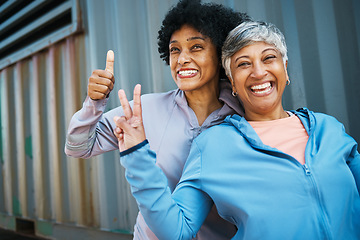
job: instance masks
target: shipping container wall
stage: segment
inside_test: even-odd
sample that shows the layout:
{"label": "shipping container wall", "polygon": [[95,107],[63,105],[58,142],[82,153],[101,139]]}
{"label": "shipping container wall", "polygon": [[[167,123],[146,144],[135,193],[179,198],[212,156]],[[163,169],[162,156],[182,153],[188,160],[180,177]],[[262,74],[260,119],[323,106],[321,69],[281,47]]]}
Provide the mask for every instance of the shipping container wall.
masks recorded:
{"label": "shipping container wall", "polygon": [[[107,174],[97,158],[89,159],[73,159],[66,156],[64,152],[64,145],[67,126],[72,116],[81,106],[82,101],[86,95],[86,80],[88,76],[86,69],[87,59],[84,34],[77,34],[59,42],[36,54],[4,69],[0,72],[1,86],[1,165],[0,179],[1,183],[0,204],[0,226],[12,230],[19,230],[19,226],[25,222],[34,222],[33,227],[36,235],[50,237],[56,239],[79,239],[83,236],[87,236],[91,229],[100,229],[114,233],[112,234],[101,231],[92,233],[92,237],[103,233],[108,237],[112,236],[118,239],[122,236],[126,239],[130,238],[133,225],[137,210],[130,193],[118,161],[115,157],[109,160],[114,169],[114,178],[109,177],[108,181],[103,179]],[[99,194],[104,189],[111,189],[113,196],[113,204],[108,205]],[[84,233],[80,232],[75,226],[87,227]]]}
{"label": "shipping container wall", "polygon": [[[356,0],[206,0],[202,2],[212,2],[222,4],[237,10],[247,12],[254,20],[262,20],[274,23],[285,35],[288,47],[288,71],[290,75],[291,84],[284,93],[284,104],[287,109],[296,109],[300,107],[306,107],[314,111],[327,113],[334,116],[345,125],[346,130],[359,142],[360,138],[360,125],[356,122],[360,114],[360,99],[357,94],[360,89],[358,78],[360,70],[360,1]],[[142,0],[130,1],[108,0],[106,6],[103,1],[91,0],[87,2],[86,20],[89,39],[89,50],[91,54],[90,69],[104,68],[107,49],[113,49],[115,53],[115,89],[124,88],[131,97],[132,90],[136,83],[142,83],[144,93],[165,91],[176,87],[171,77],[169,67],[162,62],[157,51],[157,34],[167,10],[178,2],[174,0]],[[108,107],[112,108],[119,105],[117,94],[111,94]]]}
{"label": "shipping container wall", "polygon": [[[122,87],[130,98],[134,85],[141,82],[143,93],[167,91],[176,87],[171,77],[169,67],[162,62],[157,51],[157,32],[166,13],[177,0],[106,0],[80,0],[83,31],[59,41],[32,55],[0,70],[0,103],[1,121],[0,136],[0,227],[20,231],[24,225],[34,229],[34,234],[54,239],[130,239],[137,212],[137,207],[124,178],[124,172],[119,162],[119,153],[115,151],[87,159],[68,158],[64,153],[64,145],[67,127],[73,113],[80,109],[86,95],[88,78],[94,69],[104,69],[107,50],[112,49],[115,53],[115,85],[107,106],[107,110],[119,106],[116,91]],[[358,78],[360,74],[360,4],[357,0],[218,0],[205,2],[215,2],[246,12],[255,19],[272,22],[282,30],[287,40],[289,61],[288,67],[291,83],[284,92],[284,104],[287,110],[303,107],[333,115],[345,125],[347,132],[360,142],[360,125],[357,120],[360,116],[360,84]]]}

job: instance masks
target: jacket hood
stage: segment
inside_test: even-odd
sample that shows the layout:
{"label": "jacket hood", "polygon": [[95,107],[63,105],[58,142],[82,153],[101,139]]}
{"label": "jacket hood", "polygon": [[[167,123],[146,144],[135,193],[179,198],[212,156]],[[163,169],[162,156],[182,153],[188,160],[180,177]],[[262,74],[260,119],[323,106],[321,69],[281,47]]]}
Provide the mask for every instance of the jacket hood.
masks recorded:
{"label": "jacket hood", "polygon": [[232,96],[232,90],[231,83],[227,80],[220,80],[219,83],[220,90],[219,99],[220,100],[225,103],[219,114],[222,114],[227,115],[236,113],[237,114],[241,116],[245,115],[244,114],[244,110],[243,107],[241,103],[237,97]]}

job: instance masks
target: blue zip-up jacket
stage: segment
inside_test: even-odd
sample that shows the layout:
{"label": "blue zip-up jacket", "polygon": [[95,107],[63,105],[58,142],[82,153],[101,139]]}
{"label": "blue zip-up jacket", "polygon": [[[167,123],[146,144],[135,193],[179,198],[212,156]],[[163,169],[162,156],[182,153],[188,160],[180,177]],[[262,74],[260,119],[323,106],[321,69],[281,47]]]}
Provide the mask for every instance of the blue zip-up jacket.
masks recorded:
{"label": "blue zip-up jacket", "polygon": [[305,152],[306,164],[302,165],[294,158],[276,149],[263,144],[257,134],[245,119],[237,115],[226,117],[225,123],[211,128],[199,135],[194,141],[180,181],[172,195],[166,183],[166,178],[155,164],[156,154],[150,150],[146,141],[122,153],[121,163],[126,169],[126,177],[131,186],[132,192],[138,203],[140,210],[152,231],[161,239],[191,239],[197,232],[214,202],[221,217],[238,226],[238,230],[233,239],[267,239],[271,240],[286,239],[329,239],[350,240],[360,239],[360,156],[357,150],[357,142],[345,133],[343,125],[334,118],[324,114],[312,112],[306,109],[292,111],[300,118],[309,136]]}

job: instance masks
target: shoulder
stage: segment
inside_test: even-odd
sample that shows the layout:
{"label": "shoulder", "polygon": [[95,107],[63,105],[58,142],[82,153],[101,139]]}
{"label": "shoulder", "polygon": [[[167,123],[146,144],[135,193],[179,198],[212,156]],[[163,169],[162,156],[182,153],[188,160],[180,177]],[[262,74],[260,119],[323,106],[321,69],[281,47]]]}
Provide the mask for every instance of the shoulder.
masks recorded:
{"label": "shoulder", "polygon": [[222,124],[216,125],[213,126],[203,132],[197,137],[194,140],[194,142],[197,146],[200,152],[209,150],[222,149],[226,148],[234,142],[239,140],[243,137],[242,136],[235,126],[227,122],[223,122]]}
{"label": "shoulder", "polygon": [[208,137],[213,135],[217,135],[223,132],[231,132],[236,131],[236,128],[232,124],[223,121],[223,122],[217,125],[215,125],[209,128],[198,136],[197,139],[207,138]]}
{"label": "shoulder", "polygon": [[173,90],[171,91],[160,93],[154,93],[146,94],[142,95],[141,100],[143,116],[146,117],[146,115],[153,115],[158,113],[159,117],[170,114],[175,105],[175,98],[177,94],[177,90]]}
{"label": "shoulder", "polygon": [[311,128],[314,128],[319,131],[322,131],[327,130],[325,131],[329,133],[332,132],[337,132],[341,131],[341,132],[345,131],[344,126],[344,125],[333,116],[324,113],[311,111],[305,108],[303,108],[296,111],[298,116],[302,121],[304,124],[304,119],[306,119]]}
{"label": "shoulder", "polygon": [[209,138],[213,137],[217,137],[216,141],[228,141],[228,138],[233,138],[242,137],[247,130],[250,125],[244,123],[247,123],[242,116],[241,116],[237,114],[232,114],[234,115],[229,115],[224,119],[222,123],[213,126],[208,129],[199,135],[196,139],[199,141],[204,141]]}
{"label": "shoulder", "polygon": [[315,112],[310,110],[306,108],[301,108],[295,111],[294,112],[301,118],[314,119],[315,121],[320,122],[320,121],[335,124],[341,124],[335,117],[324,113],[319,112]]}
{"label": "shoulder", "polygon": [[327,114],[321,113],[315,113],[317,112],[313,113],[316,120],[316,125],[318,130],[321,131],[326,131],[330,134],[331,133],[336,134],[337,137],[339,135],[337,134],[342,134],[346,132],[345,130],[345,126],[333,116]]}
{"label": "shoulder", "polygon": [[316,122],[318,124],[323,127],[330,126],[334,127],[339,126],[337,127],[343,128],[343,124],[335,117],[324,113],[318,112],[311,112],[313,111],[309,112],[313,115]]}
{"label": "shoulder", "polygon": [[162,101],[160,102],[167,101],[174,101],[176,94],[178,90],[176,89],[177,90],[172,90],[167,92],[157,93],[152,93],[144,94],[141,96],[142,102],[142,104],[145,104],[157,102]]}
{"label": "shoulder", "polygon": [[327,121],[325,122],[340,124],[340,123],[335,117],[324,113],[318,112],[313,112],[313,114],[315,118],[316,119],[320,121],[320,120],[323,121]]}

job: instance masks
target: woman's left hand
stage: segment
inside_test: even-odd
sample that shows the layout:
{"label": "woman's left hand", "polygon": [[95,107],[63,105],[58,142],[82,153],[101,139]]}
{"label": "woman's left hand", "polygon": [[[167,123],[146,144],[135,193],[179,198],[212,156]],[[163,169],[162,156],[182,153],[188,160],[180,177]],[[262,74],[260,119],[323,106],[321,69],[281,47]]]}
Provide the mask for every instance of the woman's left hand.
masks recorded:
{"label": "woman's left hand", "polygon": [[114,132],[115,135],[118,139],[119,149],[121,152],[126,150],[142,142],[146,139],[142,118],[141,97],[141,85],[137,84],[134,89],[133,102],[133,110],[130,106],[125,93],[121,88],[118,92],[118,95],[125,115],[121,117],[117,116],[114,117],[114,121],[116,125]]}

